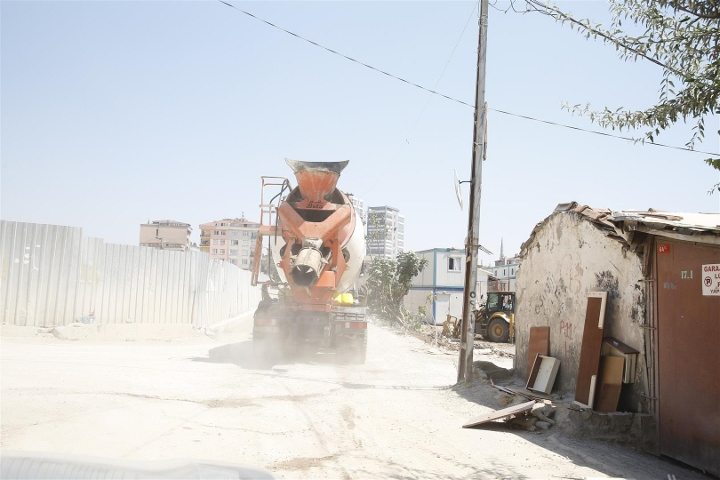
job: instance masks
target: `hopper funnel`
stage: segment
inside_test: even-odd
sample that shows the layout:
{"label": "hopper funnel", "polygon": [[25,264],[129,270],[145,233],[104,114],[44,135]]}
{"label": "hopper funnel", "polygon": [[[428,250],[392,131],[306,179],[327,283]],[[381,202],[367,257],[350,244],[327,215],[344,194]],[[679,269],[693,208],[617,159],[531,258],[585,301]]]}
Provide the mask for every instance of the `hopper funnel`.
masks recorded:
{"label": "hopper funnel", "polygon": [[291,167],[296,177],[301,195],[306,200],[316,202],[324,202],[326,196],[334,191],[341,172],[347,165],[350,161],[330,162],[308,162],[296,160],[286,159],[286,163]]}

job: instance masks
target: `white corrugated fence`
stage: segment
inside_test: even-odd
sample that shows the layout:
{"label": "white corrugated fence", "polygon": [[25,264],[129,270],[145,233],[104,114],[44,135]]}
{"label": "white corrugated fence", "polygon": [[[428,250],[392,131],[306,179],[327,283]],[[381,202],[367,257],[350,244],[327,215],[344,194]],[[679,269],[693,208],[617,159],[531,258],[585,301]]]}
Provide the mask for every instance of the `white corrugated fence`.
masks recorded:
{"label": "white corrugated fence", "polygon": [[3,325],[50,327],[80,322],[100,325],[119,324],[182,324],[200,328],[250,312],[255,308],[259,299],[259,289],[250,285],[250,272],[227,262],[211,260],[206,253],[194,251],[180,252],[144,247],[106,243],[101,239],[85,237],[81,228],[1,220],[0,225],[0,313]]}

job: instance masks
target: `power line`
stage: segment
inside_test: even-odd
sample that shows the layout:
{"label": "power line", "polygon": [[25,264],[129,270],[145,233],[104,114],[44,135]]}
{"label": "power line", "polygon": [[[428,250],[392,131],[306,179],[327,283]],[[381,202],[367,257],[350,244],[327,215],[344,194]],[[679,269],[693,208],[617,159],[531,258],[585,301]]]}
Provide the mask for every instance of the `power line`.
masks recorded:
{"label": "power line", "polygon": [[474,108],[472,104],[423,86],[404,78],[400,77],[351,57],[324,45],[304,37],[298,34],[283,28],[265,19],[259,17],[234,5],[223,0],[216,0],[219,2],[272,27],[328,52],[360,65],[389,77],[400,81],[417,88],[433,94],[438,95],[448,100],[455,102]]}
{"label": "power line", "polygon": [[[393,79],[397,80],[428,93],[439,96],[445,99],[475,109],[473,104],[419,84],[371,65],[284,28],[224,0],[217,0],[218,2],[271,27],[323,50]],[[627,141],[655,146],[716,156],[720,156],[720,153],[697,150],[686,147],[671,145],[613,134],[606,132],[569,125],[530,116],[493,108],[488,108],[488,110],[502,114],[550,125]]]}
{"label": "power line", "polygon": [[[473,17],[479,18],[479,5],[473,5],[473,9],[470,12],[460,34],[457,39],[443,67],[432,88],[437,89],[461,41],[470,22]],[[427,108],[433,97],[427,97],[426,101],[421,109],[418,113],[411,125],[410,132],[414,129],[422,115]],[[475,14],[476,10],[478,12],[477,17]]]}
{"label": "power line", "polygon": [[720,156],[719,153],[698,150],[680,146],[648,141],[636,138],[613,134],[597,130],[587,129],[575,126],[558,123],[553,121],[536,118],[531,116],[513,113],[499,109],[489,108],[487,109],[489,110],[506,115],[546,124],[594,134],[628,141],[634,143],[647,144],[667,148],[692,152],[716,156]]}

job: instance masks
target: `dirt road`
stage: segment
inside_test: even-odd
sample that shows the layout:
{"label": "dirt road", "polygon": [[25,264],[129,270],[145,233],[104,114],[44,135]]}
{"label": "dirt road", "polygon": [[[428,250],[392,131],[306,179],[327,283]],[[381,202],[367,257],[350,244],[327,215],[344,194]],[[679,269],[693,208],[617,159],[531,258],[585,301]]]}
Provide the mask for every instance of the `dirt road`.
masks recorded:
{"label": "dirt road", "polygon": [[2,451],[33,451],[124,459],[201,459],[228,462],[265,469],[279,478],[578,478],[616,476],[635,478],[702,478],[697,474],[650,456],[600,443],[571,441],[551,432],[540,434],[499,429],[471,430],[459,428],[464,421],[496,407],[474,403],[449,387],[455,381],[455,355],[442,352],[413,337],[401,336],[379,327],[370,328],[368,359],[366,365],[335,365],[330,355],[317,355],[263,369],[254,363],[248,325],[243,331],[215,340],[205,337],[173,342],[123,343],[72,342],[44,339],[2,339]]}

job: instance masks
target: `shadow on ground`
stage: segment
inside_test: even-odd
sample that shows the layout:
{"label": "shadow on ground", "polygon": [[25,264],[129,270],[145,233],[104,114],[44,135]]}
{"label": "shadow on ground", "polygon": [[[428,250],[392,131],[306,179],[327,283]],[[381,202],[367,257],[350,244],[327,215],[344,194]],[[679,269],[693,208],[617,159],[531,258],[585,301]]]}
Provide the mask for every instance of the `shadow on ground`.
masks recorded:
{"label": "shadow on ground", "polygon": [[[696,470],[662,457],[657,457],[629,446],[616,444],[609,441],[589,439],[556,426],[546,431],[539,430],[532,432],[516,428],[503,421],[493,421],[472,429],[502,431],[515,435],[571,460],[576,465],[591,468],[612,477],[633,478],[670,478],[697,479],[706,478]],[[510,395],[493,388],[492,384],[519,386],[512,370],[504,369],[489,362],[475,362],[475,379],[470,385],[460,384],[451,387],[455,393],[469,401],[497,411],[508,406],[529,401],[524,397],[517,395]]]}
{"label": "shadow on ground", "polygon": [[292,352],[270,349],[263,347],[259,347],[251,340],[227,344],[209,349],[207,357],[193,357],[192,361],[228,364],[233,364],[248,369],[271,369],[278,364],[343,364],[337,358],[334,352],[319,351],[315,348],[299,346]]}
{"label": "shadow on ground", "polygon": [[413,390],[421,391],[426,390],[450,390],[452,385],[395,385],[349,382],[323,378],[290,375],[285,367],[293,364],[316,365],[340,365],[349,368],[358,368],[365,369],[365,365],[348,362],[338,361],[333,353],[321,352],[314,350],[299,350],[292,355],[278,355],[273,358],[266,353],[255,349],[251,340],[223,345],[210,349],[207,357],[190,357],[190,361],[235,365],[248,370],[255,370],[250,374],[311,382],[338,385],[343,388],[350,389]]}

